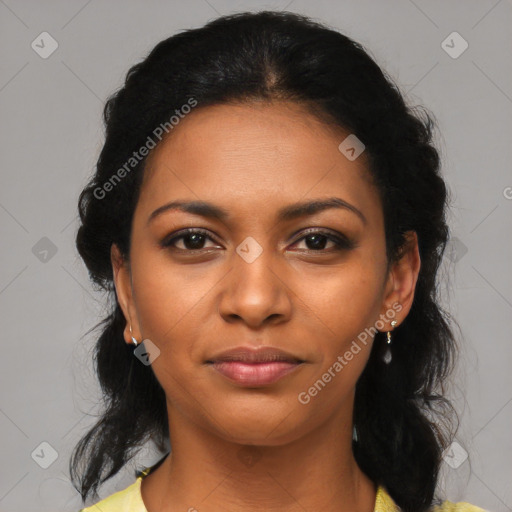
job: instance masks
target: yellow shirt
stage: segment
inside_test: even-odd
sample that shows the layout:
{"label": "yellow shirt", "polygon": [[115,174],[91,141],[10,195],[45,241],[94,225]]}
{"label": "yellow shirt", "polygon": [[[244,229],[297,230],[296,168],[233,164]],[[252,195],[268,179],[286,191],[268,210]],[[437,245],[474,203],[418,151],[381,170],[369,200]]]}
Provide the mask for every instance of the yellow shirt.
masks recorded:
{"label": "yellow shirt", "polygon": [[[148,512],[142,499],[141,490],[141,483],[143,478],[151,471],[151,467],[143,470],[134,483],[122,490],[115,493],[92,506],[82,509],[78,512]],[[374,512],[399,512],[399,509],[383,487],[379,486],[377,491]],[[454,503],[446,501],[441,506],[432,508],[432,512],[488,512],[480,508],[464,502]]]}

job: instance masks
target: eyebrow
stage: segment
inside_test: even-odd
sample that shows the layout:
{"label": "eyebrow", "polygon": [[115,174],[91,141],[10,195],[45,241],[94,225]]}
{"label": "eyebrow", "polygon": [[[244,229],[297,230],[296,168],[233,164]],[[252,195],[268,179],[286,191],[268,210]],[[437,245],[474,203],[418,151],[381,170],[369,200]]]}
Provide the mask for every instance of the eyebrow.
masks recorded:
{"label": "eyebrow", "polygon": [[[367,220],[363,213],[353,205],[337,197],[332,197],[325,199],[321,199],[295,203],[287,206],[279,210],[277,214],[277,220],[280,222],[292,220],[303,216],[312,215],[331,208],[336,208],[349,210],[355,214],[366,224]],[[147,221],[148,225],[154,219],[163,213],[170,210],[178,210],[189,213],[226,222],[230,216],[227,210],[208,202],[199,201],[172,201],[161,206],[152,212]]]}

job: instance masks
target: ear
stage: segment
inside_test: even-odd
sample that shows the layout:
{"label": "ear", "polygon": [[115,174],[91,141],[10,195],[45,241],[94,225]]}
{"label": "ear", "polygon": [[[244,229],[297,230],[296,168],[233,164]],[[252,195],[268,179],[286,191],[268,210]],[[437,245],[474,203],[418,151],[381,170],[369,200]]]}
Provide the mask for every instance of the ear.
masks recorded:
{"label": "ear", "polygon": [[[419,252],[417,232],[413,231],[407,231],[405,235],[406,240],[399,254],[398,260],[390,268],[385,287],[384,299],[381,312],[381,317],[386,323],[385,331],[392,330],[391,322],[394,319],[398,322],[395,328],[401,324],[407,316],[411,308],[413,302],[416,285],[420,269],[421,263]],[[394,318],[390,318],[385,315],[392,309],[397,313]]]}
{"label": "ear", "polygon": [[[127,343],[132,344],[132,336],[141,342],[141,337],[140,328],[138,323],[135,305],[133,298],[130,268],[128,263],[123,257],[119,249],[115,244],[111,244],[111,260],[113,271],[114,282],[117,298],[127,323],[124,330],[124,338]],[[130,332],[130,324],[132,328],[132,332]]]}

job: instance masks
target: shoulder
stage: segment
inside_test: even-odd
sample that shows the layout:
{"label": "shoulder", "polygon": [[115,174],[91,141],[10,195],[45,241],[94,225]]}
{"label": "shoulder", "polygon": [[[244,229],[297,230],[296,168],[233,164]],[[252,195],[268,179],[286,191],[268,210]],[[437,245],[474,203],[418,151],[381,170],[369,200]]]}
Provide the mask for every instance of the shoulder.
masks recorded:
{"label": "shoulder", "polygon": [[[449,501],[445,501],[440,504],[432,507],[430,512],[490,512],[476,506],[465,502],[454,503]],[[397,512],[401,509],[396,504],[383,486],[379,486],[377,492],[375,507],[373,512]]]}
{"label": "shoulder", "polygon": [[460,502],[454,503],[449,501],[445,501],[440,505],[433,507],[432,512],[489,512],[477,506],[464,502]]}
{"label": "shoulder", "polygon": [[141,477],[138,477],[135,482],[124,489],[113,494],[93,505],[89,507],[81,509],[79,512],[121,512],[125,511],[134,512],[147,512],[147,511],[142,500],[140,488],[141,481]]}

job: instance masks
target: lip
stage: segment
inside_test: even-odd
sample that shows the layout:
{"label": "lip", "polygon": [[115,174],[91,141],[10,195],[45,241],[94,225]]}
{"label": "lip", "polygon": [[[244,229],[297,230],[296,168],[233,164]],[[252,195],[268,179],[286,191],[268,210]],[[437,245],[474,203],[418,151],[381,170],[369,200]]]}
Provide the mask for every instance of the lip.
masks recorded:
{"label": "lip", "polygon": [[247,347],[237,347],[214,356],[206,362],[222,375],[232,382],[243,386],[252,387],[265,386],[276,382],[302,365],[304,361],[289,353],[276,348],[268,347],[261,347],[257,348]]}
{"label": "lip", "polygon": [[245,363],[258,363],[281,362],[288,362],[295,363],[304,361],[299,358],[289,353],[277,348],[266,346],[261,346],[257,348],[245,346],[241,346],[213,355],[206,363],[214,363],[226,361],[237,361]]}

